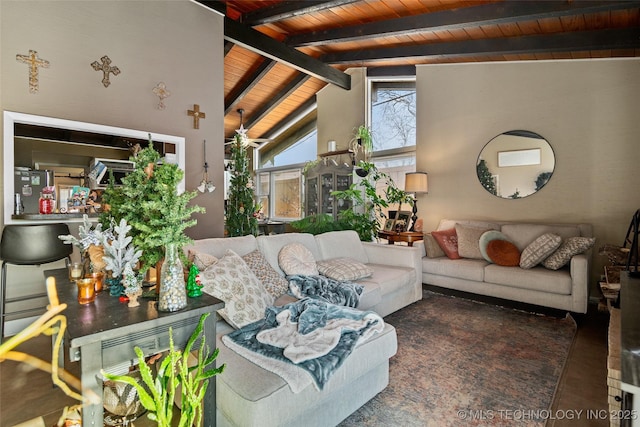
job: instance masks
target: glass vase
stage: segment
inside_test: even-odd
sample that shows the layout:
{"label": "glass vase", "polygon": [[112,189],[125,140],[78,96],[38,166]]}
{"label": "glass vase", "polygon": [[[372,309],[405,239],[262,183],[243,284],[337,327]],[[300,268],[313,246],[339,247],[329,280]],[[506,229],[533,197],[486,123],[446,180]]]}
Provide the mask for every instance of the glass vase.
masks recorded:
{"label": "glass vase", "polygon": [[165,258],[161,268],[160,277],[161,286],[158,298],[158,310],[171,312],[179,310],[187,306],[187,298],[184,279],[183,266],[178,254],[177,244],[167,244],[165,247]]}

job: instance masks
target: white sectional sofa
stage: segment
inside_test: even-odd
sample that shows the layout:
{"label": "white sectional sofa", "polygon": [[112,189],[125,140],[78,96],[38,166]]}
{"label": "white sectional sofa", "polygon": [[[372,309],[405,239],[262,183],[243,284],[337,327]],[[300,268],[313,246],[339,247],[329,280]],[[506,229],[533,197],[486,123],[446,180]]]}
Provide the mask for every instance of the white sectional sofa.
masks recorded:
{"label": "white sectional sofa", "polygon": [[[422,282],[429,285],[521,302],[579,313],[586,313],[588,300],[589,278],[589,265],[591,250],[585,253],[573,256],[567,266],[557,270],[550,270],[540,265],[530,269],[496,265],[480,259],[450,259],[445,256],[434,257],[424,256],[422,260]],[[505,235],[522,251],[532,242],[544,233],[552,233],[560,235],[564,239],[571,237],[592,237],[592,228],[590,224],[546,224],[443,219],[436,230],[448,230],[459,224],[471,227],[498,230]]]}
{"label": "white sectional sofa", "polygon": [[[299,393],[292,393],[287,383],[277,375],[253,363],[226,347],[220,337],[234,329],[221,319],[218,323],[217,347],[221,350],[217,362],[226,364],[226,372],[216,377],[217,391],[217,426],[332,426],[337,424],[385,388],[388,383],[389,358],[395,354],[397,349],[396,333],[392,325],[386,324],[384,330],[357,347],[320,392],[312,384]],[[422,298],[422,269],[420,248],[413,248],[360,242],[355,231],[338,231],[315,236],[304,233],[291,233],[276,235],[202,239],[183,249],[199,251],[221,258],[229,248],[241,256],[259,249],[272,267],[284,276],[278,264],[278,252],[288,243],[299,242],[309,249],[317,261],[343,257],[353,258],[365,264],[373,270],[373,275],[355,282],[365,286],[357,309],[376,311],[382,317]]]}

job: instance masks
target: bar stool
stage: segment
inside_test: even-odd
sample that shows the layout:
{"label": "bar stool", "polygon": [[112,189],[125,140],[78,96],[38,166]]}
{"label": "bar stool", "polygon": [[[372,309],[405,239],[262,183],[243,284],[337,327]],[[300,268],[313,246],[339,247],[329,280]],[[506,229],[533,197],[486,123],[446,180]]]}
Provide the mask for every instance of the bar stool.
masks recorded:
{"label": "bar stool", "polygon": [[[0,242],[0,258],[2,262],[1,272],[2,276],[0,292],[0,342],[4,337],[4,320],[7,315],[6,310],[6,304],[26,300],[45,297],[47,293],[41,293],[6,299],[6,288],[7,264],[36,266],[65,259],[68,266],[73,249],[72,245],[63,243],[57,236],[70,234],[68,224],[56,223],[54,224],[20,225],[5,225]],[[37,311],[42,308],[30,308],[9,313],[13,315]]]}

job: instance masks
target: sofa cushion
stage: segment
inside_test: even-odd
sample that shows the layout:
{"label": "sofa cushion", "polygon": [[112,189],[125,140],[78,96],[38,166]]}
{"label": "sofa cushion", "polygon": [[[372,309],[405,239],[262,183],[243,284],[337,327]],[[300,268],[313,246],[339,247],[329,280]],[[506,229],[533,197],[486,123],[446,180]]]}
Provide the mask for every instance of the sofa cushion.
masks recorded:
{"label": "sofa cushion", "polygon": [[455,228],[445,230],[435,231],[431,233],[438,243],[441,248],[449,259],[459,259],[461,258],[458,252],[457,236]]}
{"label": "sofa cushion", "polygon": [[461,258],[484,259],[480,250],[479,243],[480,238],[487,229],[483,228],[470,227],[462,224],[456,224],[455,227],[457,237],[458,253]]}
{"label": "sofa cushion", "polygon": [[285,274],[280,267],[278,263],[278,256],[281,249],[288,243],[297,242],[303,244],[306,248],[310,250],[316,260],[321,259],[314,235],[307,233],[283,233],[285,234],[269,235],[262,235],[255,238],[257,242],[258,247],[269,263],[277,272],[284,276]]}
{"label": "sofa cushion", "polygon": [[484,269],[487,264],[486,260],[464,259],[451,260],[445,257],[437,258],[428,258],[424,257],[422,260],[423,272],[427,272],[430,274],[482,282],[484,279]]}
{"label": "sofa cushion", "polygon": [[459,224],[471,227],[487,229],[496,230],[500,230],[500,224],[493,222],[477,220],[464,220],[446,219],[442,219],[439,223],[437,230],[444,230],[454,228],[456,224]]}
{"label": "sofa cushion", "polygon": [[489,262],[492,262],[487,252],[487,246],[491,241],[496,240],[505,240],[510,241],[502,232],[495,230],[488,230],[480,236],[479,243],[479,248],[483,259]]}
{"label": "sofa cushion", "polygon": [[546,233],[536,239],[523,250],[520,261],[520,267],[524,269],[528,269],[537,265],[553,253],[555,252],[562,242],[562,239],[559,235],[551,233]]}
{"label": "sofa cushion", "polygon": [[212,255],[192,249],[188,249],[187,258],[190,261],[197,267],[200,272],[212,265],[216,263],[219,259]]}
{"label": "sofa cushion", "polygon": [[313,386],[311,378],[308,386],[298,394],[292,393],[287,383],[279,376],[253,363],[226,347],[218,334],[216,344],[220,351],[216,361],[218,365],[226,364],[224,375],[215,376],[217,387],[217,408],[241,426],[275,425],[291,425],[290,417],[294,417],[310,402],[316,402],[331,398],[332,393],[351,384],[360,377],[371,374],[372,369],[387,362],[397,351],[397,340],[395,330],[392,325],[385,324],[384,331],[374,335],[358,346],[326,385],[321,393]]}
{"label": "sofa cushion", "polygon": [[503,266],[519,266],[520,252],[514,244],[505,240],[492,240],[487,245],[487,254],[493,263]]}
{"label": "sofa cushion", "polygon": [[271,305],[274,299],[265,289],[241,257],[229,249],[226,254],[216,263],[203,271],[201,275],[202,290],[220,299],[225,302],[225,307],[217,312],[231,325],[237,329],[264,317],[266,307]]}
{"label": "sofa cushion", "polygon": [[548,233],[558,234],[564,239],[570,237],[581,236],[579,226],[561,225],[516,223],[513,224],[504,224],[500,230],[517,246],[520,251],[522,251],[537,238],[543,234]]}
{"label": "sofa cushion", "polygon": [[495,265],[488,265],[485,269],[485,282],[489,283],[502,285],[514,288],[526,289],[562,295],[570,295],[572,287],[572,280],[568,269],[556,271],[551,271],[542,267],[535,267],[527,270],[516,267],[507,267]]}
{"label": "sofa cushion", "polygon": [[191,250],[205,253],[219,258],[223,257],[228,249],[232,250],[237,254],[242,256],[258,249],[256,237],[252,235],[245,236],[242,236],[230,238],[211,238],[195,240],[192,244],[185,245],[183,249],[186,254]]}
{"label": "sofa cushion", "polygon": [[366,265],[369,261],[358,235],[354,230],[345,230],[341,231],[335,231],[323,233],[315,236],[315,240],[321,257],[316,258],[317,261],[338,258],[344,258],[348,257],[356,260]]}
{"label": "sofa cushion", "polygon": [[308,249],[301,243],[294,242],[285,245],[280,251],[278,255],[278,263],[281,269],[287,275],[317,275],[319,274],[314,256],[309,249]]}
{"label": "sofa cushion", "polygon": [[[413,286],[416,279],[416,273],[414,268],[393,266],[377,264],[366,264],[373,272],[371,276],[357,281],[357,284],[367,286],[368,283],[373,283],[378,285],[380,289],[380,293],[382,300],[388,294],[399,289]],[[359,304],[359,307],[364,306]]]}
{"label": "sofa cushion", "polygon": [[595,242],[595,238],[591,237],[570,237],[563,241],[559,248],[551,255],[542,262],[543,266],[552,270],[557,270],[567,264],[573,256],[586,251],[592,247]]}
{"label": "sofa cushion", "polygon": [[261,252],[258,249],[247,254],[242,257],[248,266],[262,284],[266,291],[276,299],[288,292],[289,287],[286,279],[273,269]]}
{"label": "sofa cushion", "polygon": [[371,276],[372,274],[372,270],[364,264],[348,257],[340,257],[318,262],[317,267],[320,274],[332,279],[340,281],[352,281]]}
{"label": "sofa cushion", "polygon": [[426,255],[427,257],[432,258],[445,257],[446,255],[432,234],[428,233],[423,235],[423,242],[425,247]]}

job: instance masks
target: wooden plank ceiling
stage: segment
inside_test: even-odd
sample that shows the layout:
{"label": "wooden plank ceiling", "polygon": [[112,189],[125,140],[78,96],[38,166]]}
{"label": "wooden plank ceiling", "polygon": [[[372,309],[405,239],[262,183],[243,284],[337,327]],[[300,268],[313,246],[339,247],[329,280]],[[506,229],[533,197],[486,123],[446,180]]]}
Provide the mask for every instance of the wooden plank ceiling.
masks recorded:
{"label": "wooden plank ceiling", "polygon": [[342,71],[352,67],[374,68],[377,73],[386,74],[405,69],[414,70],[416,64],[495,61],[552,60],[640,56],[640,1],[596,1],[574,0],[523,1],[397,0],[230,0],[216,1],[196,0],[201,4],[225,14],[225,137],[232,137],[240,122],[239,108],[244,110],[243,121],[251,138],[267,138],[299,111],[314,103],[316,92],[329,83],[349,88],[350,78]]}

